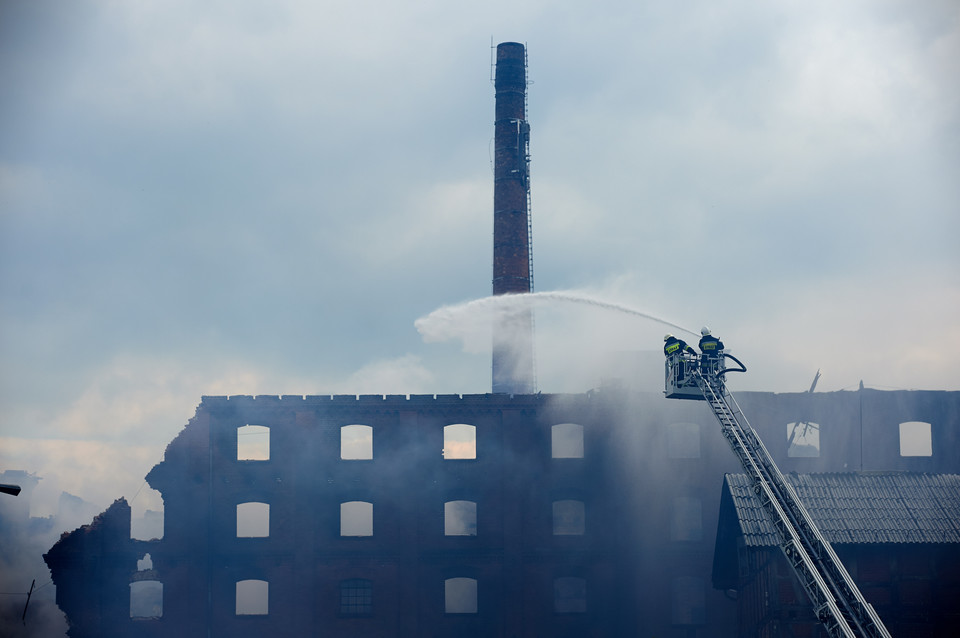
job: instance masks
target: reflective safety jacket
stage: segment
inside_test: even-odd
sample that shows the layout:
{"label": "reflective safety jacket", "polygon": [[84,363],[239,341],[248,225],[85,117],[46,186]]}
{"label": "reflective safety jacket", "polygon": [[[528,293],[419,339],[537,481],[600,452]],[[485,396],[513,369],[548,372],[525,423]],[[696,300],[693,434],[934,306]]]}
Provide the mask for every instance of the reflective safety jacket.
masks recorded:
{"label": "reflective safety jacket", "polygon": [[707,335],[701,338],[698,345],[703,355],[710,357],[716,357],[724,348],[722,341],[711,335]]}
{"label": "reflective safety jacket", "polygon": [[666,341],[664,345],[664,354],[667,356],[678,354],[685,351],[692,354],[696,354],[692,347],[682,340],[676,338],[676,337],[672,337]]}

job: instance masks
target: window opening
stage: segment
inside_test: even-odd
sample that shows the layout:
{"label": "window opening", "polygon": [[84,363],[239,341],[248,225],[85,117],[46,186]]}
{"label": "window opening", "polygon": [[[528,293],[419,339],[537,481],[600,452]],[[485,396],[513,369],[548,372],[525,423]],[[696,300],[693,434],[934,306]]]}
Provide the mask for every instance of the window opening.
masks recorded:
{"label": "window opening", "polygon": [[131,618],[161,618],[163,611],[163,584],[156,580],[140,580],[130,583],[130,600],[129,613]]}
{"label": "window opening", "polygon": [[269,607],[269,584],[267,581],[251,579],[236,582],[236,615],[268,615]]}
{"label": "window opening", "polygon": [[820,425],[812,422],[793,422],[786,425],[787,443],[787,453],[788,457],[809,457],[811,458],[820,456]]}
{"label": "window opening", "polygon": [[448,614],[476,614],[478,610],[477,597],[477,580],[470,578],[459,577],[455,578],[450,578],[445,580],[445,612]]}
{"label": "window opening", "polygon": [[477,506],[475,502],[470,501],[458,500],[444,503],[444,533],[448,536],[477,536]]}
{"label": "window opening", "polygon": [[[131,539],[141,540],[163,539],[163,511],[164,505],[162,496],[159,491],[145,486],[140,492],[137,498],[131,505]],[[60,500],[61,513],[65,510],[69,511],[70,507],[64,507],[64,498]]]}
{"label": "window opening", "polygon": [[269,537],[270,533],[270,505],[262,502],[247,502],[236,505],[236,537],[250,538]]}
{"label": "window opening", "polygon": [[358,501],[342,502],[340,508],[340,535],[347,537],[361,537],[372,536],[373,532],[373,504],[369,502]]}
{"label": "window opening", "polygon": [[673,502],[673,508],[671,522],[671,536],[674,541],[689,541],[694,542],[702,540],[702,512],[701,499],[694,497],[674,497]]}
{"label": "window opening", "polygon": [[368,616],[373,614],[372,587],[372,581],[365,579],[348,579],[340,582],[340,614],[352,616]]}
{"label": "window opening", "polygon": [[153,569],[152,559],[150,553],[146,553],[142,559],[138,559],[137,564],[137,571],[149,571]]}
{"label": "window opening", "polygon": [[668,456],[672,459],[695,458],[700,458],[701,452],[700,447],[700,425],[693,423],[674,423],[669,426],[668,431]]}
{"label": "window opening", "polygon": [[583,502],[578,500],[561,500],[553,502],[553,535],[583,535],[585,532],[585,507]]}
{"label": "window opening", "polygon": [[931,424],[926,422],[912,421],[899,424],[900,440],[900,455],[905,457],[914,456],[932,456],[932,441]]}
{"label": "window opening", "polygon": [[253,460],[264,461],[270,459],[270,428],[266,426],[256,425],[245,425],[237,429],[237,460]]}
{"label": "window opening", "polygon": [[586,583],[585,579],[577,577],[560,577],[554,579],[554,610],[558,613],[586,613]]}
{"label": "window opening", "polygon": [[366,425],[355,424],[341,427],[341,451],[340,458],[343,460],[372,460],[373,456],[373,427]]}
{"label": "window opening", "polygon": [[465,424],[452,424],[444,427],[444,438],[443,457],[448,460],[453,459],[476,459],[476,426]]}
{"label": "window opening", "polygon": [[571,423],[563,423],[552,426],[551,430],[552,446],[552,458],[584,458],[584,429],[582,425]]}

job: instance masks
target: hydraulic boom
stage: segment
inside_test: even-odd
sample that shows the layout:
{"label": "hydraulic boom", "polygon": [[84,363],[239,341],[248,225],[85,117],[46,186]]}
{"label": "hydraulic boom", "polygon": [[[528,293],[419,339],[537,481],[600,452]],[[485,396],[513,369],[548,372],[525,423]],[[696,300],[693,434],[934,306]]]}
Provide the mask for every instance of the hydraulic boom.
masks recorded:
{"label": "hydraulic boom", "polygon": [[[720,423],[722,433],[738,458],[778,535],[781,548],[812,603],[817,616],[831,637],[891,637],[871,604],[865,599],[828,542],[818,529],[792,487],[787,481],[725,386],[724,375],[729,372],[744,372],[746,368],[732,355],[724,354],[719,359],[686,354],[673,356],[668,360],[666,397],[705,400]],[[740,368],[724,368],[727,358],[739,364]]]}

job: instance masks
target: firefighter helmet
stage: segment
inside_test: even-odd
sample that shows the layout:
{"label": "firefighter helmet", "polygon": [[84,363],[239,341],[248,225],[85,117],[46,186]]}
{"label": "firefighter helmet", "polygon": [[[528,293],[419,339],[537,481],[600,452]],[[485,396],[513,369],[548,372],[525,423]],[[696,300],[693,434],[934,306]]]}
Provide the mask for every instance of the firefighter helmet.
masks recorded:
{"label": "firefighter helmet", "polygon": [[673,335],[669,333],[667,333],[664,337],[664,341],[668,341],[669,339],[673,337]]}
{"label": "firefighter helmet", "polygon": [[701,330],[701,335],[705,337],[705,336],[709,336],[711,333],[710,327],[704,326]]}

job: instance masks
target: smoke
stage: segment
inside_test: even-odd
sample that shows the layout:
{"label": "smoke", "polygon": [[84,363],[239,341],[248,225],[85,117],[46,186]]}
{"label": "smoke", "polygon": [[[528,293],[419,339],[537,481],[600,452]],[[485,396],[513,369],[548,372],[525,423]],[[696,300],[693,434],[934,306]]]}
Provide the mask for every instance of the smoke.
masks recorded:
{"label": "smoke", "polygon": [[[0,495],[0,636],[7,638],[43,638],[64,637],[67,628],[66,619],[55,603],[55,589],[52,585],[49,572],[41,556],[55,542],[63,526],[56,517],[29,518],[29,500],[34,476],[18,480],[12,474],[27,475],[23,473],[0,472],[5,483],[13,479],[23,483],[23,492],[18,496]],[[32,583],[33,591],[27,603]]]}
{"label": "smoke", "polygon": [[[6,638],[62,638],[66,636],[67,625],[66,618],[55,604],[55,589],[51,584],[45,566],[42,570],[35,565],[35,561],[13,557],[8,554],[0,559],[0,584],[4,589],[0,599],[0,634]],[[27,604],[27,595],[32,582],[35,589]],[[41,574],[42,579],[33,577],[34,574]]]}

